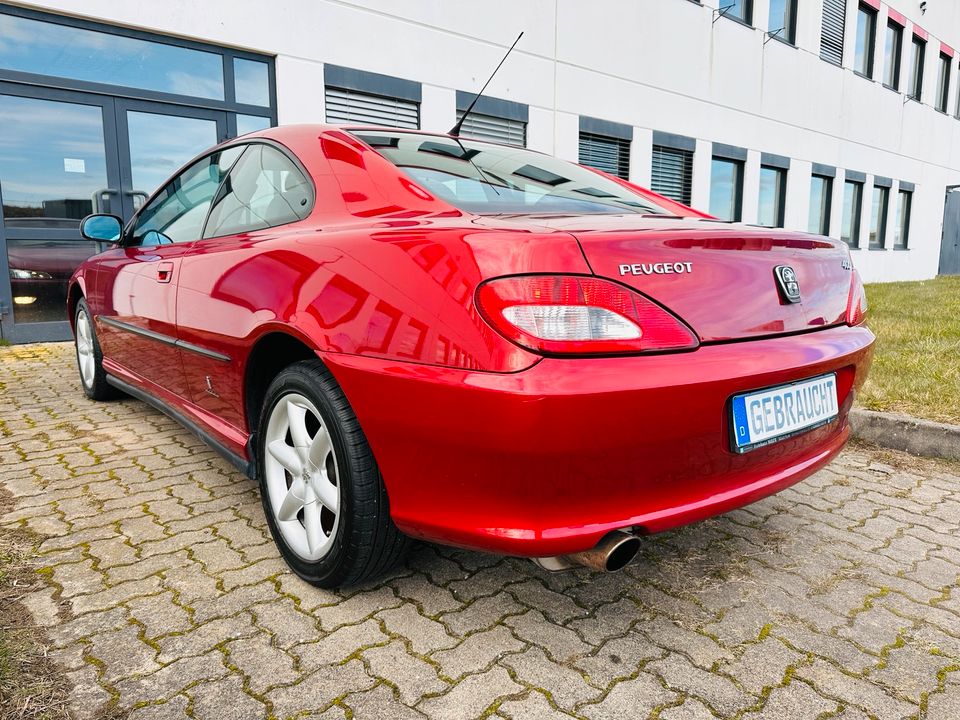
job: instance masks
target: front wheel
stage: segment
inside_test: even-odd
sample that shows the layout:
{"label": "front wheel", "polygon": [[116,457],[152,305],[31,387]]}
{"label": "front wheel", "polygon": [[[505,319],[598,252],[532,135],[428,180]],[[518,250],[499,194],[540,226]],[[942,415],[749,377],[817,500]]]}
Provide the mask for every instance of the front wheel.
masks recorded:
{"label": "front wheel", "polygon": [[382,574],[401,558],[409,542],[391,521],[387,496],[376,462],[357,420],[339,385],[319,359],[294,363],[278,375],[268,388],[259,425],[257,448],[259,482],[264,511],[273,536],[286,562],[300,577],[316,585],[329,588],[353,584]]}
{"label": "front wheel", "polygon": [[75,316],[75,345],[78,367],[82,388],[87,397],[94,400],[106,400],[118,396],[118,391],[106,381],[106,373],[102,365],[103,356],[95,330],[91,312],[85,300],[81,298],[77,304]]}

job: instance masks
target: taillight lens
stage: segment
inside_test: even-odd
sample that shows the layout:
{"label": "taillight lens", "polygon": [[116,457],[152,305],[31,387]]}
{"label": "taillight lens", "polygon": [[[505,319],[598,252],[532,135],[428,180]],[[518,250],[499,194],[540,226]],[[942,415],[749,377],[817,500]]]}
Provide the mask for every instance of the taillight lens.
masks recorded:
{"label": "taillight lens", "polygon": [[669,312],[644,296],[613,282],[593,277],[561,275],[509,276],[488,281],[477,289],[477,304],[482,315],[500,334],[529,349],[543,354],[618,354],[691,349],[697,347],[698,339],[689,328]]}
{"label": "taillight lens", "polygon": [[852,273],[851,284],[848,300],[847,311],[847,324],[853,326],[860,325],[865,321],[868,307],[865,289],[860,276],[855,269]]}

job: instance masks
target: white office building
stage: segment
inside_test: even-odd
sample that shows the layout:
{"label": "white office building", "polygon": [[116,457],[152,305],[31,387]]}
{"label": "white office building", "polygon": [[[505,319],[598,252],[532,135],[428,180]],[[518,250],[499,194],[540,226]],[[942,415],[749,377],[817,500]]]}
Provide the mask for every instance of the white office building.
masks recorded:
{"label": "white office building", "polygon": [[866,281],[916,280],[960,272],[960,193],[951,192],[960,180],[960,0],[515,0],[279,0],[270,4],[251,0],[50,0],[41,4],[0,4],[0,331],[15,342],[66,337],[62,300],[67,276],[93,246],[78,239],[78,219],[95,208],[128,217],[160,182],[189,157],[219,140],[280,122],[362,122],[447,131],[522,29],[524,35],[465,125],[464,134],[500,140],[591,164],[726,219],[820,233],[847,241]]}

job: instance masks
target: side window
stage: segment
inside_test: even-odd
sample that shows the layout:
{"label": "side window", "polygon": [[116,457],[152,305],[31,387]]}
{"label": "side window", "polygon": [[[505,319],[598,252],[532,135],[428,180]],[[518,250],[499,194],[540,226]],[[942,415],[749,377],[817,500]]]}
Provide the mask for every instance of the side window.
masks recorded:
{"label": "side window", "polygon": [[312,187],[296,165],[279,150],[262,143],[252,143],[230,173],[211,210],[203,237],[215,237],[252,231],[290,223],[305,218],[311,210]]}
{"label": "side window", "polygon": [[199,239],[210,204],[223,178],[246,146],[234,146],[200,159],[168,184],[139,214],[132,233],[132,245],[149,246],[193,241]]}

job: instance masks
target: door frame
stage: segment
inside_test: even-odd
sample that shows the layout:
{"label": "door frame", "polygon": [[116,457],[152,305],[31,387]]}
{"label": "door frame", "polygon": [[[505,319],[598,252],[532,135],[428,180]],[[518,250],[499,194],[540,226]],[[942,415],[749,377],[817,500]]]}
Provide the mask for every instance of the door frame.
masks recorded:
{"label": "door frame", "polygon": [[[0,209],[0,337],[14,343],[69,339],[72,333],[70,323],[66,316],[60,321],[18,323],[14,322],[14,307],[8,255],[8,242],[12,240],[46,240],[91,243],[81,237],[78,229],[58,228],[7,228]],[[0,81],[0,96],[12,96],[44,101],[99,107],[101,111],[104,153],[107,179],[106,191],[119,197],[120,191],[120,161],[118,156],[115,103],[114,98],[71,90],[32,86]],[[0,186],[0,208],[2,208],[2,186]]]}

